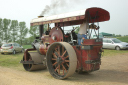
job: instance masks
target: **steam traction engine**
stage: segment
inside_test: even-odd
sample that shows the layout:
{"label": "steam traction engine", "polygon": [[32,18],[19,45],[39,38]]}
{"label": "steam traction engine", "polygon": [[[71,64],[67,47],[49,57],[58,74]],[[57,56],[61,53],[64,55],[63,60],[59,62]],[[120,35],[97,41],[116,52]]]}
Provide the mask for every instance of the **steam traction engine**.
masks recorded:
{"label": "steam traction engine", "polygon": [[[81,10],[79,11],[73,12],[57,15],[50,16],[46,17],[41,16],[31,21],[31,26],[33,26],[38,25],[39,27],[40,37],[35,39],[35,40],[32,44],[33,48],[31,49],[26,49],[24,53],[23,60],[20,61],[20,63],[22,63],[25,70],[28,71],[39,70],[48,68],[50,74],[55,78],[60,79],[64,79],[70,76],[76,72],[80,73],[83,72],[90,72],[95,71],[100,69],[102,48],[102,39],[99,39],[98,34],[99,36],[99,28],[98,23],[96,26],[95,23],[96,23],[109,20],[110,19],[109,12],[101,8],[93,7],[94,8],[89,8],[85,10]],[[90,24],[87,30],[88,32],[87,36],[88,38],[83,41],[83,45],[78,45],[78,40],[76,35],[74,31],[76,29],[74,29],[69,33],[66,34],[64,31],[64,27],[66,26],[77,25],[81,24],[86,21]],[[48,27],[47,31],[44,30],[44,24],[52,24],[50,23],[54,23],[55,26],[51,29]],[[93,29],[97,36],[97,39],[91,39],[91,35]]]}

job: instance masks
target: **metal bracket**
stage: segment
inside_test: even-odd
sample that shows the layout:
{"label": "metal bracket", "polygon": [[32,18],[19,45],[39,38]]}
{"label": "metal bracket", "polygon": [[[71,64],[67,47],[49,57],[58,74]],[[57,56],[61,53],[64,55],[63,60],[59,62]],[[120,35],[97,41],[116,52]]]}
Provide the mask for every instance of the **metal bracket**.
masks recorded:
{"label": "metal bracket", "polygon": [[82,45],[81,48],[82,49],[89,50],[93,49],[93,46],[92,45],[88,45],[86,46]]}
{"label": "metal bracket", "polygon": [[22,60],[18,63],[29,64],[34,64],[34,61],[24,61]]}
{"label": "metal bracket", "polygon": [[87,64],[91,64],[100,63],[102,61],[100,60],[88,60],[84,62]]}

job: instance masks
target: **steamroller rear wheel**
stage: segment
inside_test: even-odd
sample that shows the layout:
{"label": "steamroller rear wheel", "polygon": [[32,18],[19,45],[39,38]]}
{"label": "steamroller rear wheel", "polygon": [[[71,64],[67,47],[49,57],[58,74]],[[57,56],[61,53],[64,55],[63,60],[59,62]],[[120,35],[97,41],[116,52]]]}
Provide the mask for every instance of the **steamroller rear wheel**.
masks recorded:
{"label": "steamroller rear wheel", "polygon": [[77,57],[75,52],[72,46],[69,44],[65,42],[56,42],[52,44],[51,44],[47,52],[47,58],[46,56],[47,60],[47,66],[50,73],[54,78],[60,79],[64,79],[70,76],[75,72],[77,64]]}

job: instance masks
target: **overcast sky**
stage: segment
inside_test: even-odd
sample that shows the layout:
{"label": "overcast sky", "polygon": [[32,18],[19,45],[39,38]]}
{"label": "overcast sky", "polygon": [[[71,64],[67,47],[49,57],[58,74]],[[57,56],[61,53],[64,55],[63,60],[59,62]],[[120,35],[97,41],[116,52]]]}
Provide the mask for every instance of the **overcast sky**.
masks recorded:
{"label": "overcast sky", "polygon": [[[60,5],[53,9],[49,10],[49,13],[44,14],[44,16],[52,15],[53,14],[57,14],[74,11],[84,9],[91,7],[99,7],[104,9],[108,11],[109,11],[110,15],[110,20],[108,21],[103,22],[99,23],[100,25],[100,32],[104,32],[124,35],[128,35],[128,0],[58,0],[59,3],[60,1]],[[30,21],[40,15],[45,8],[47,4],[48,6],[52,5],[55,2],[57,2],[57,0],[0,0],[0,18],[4,19],[5,18],[13,20],[18,20],[19,22],[24,21],[26,22],[26,25],[29,29],[30,27]]]}

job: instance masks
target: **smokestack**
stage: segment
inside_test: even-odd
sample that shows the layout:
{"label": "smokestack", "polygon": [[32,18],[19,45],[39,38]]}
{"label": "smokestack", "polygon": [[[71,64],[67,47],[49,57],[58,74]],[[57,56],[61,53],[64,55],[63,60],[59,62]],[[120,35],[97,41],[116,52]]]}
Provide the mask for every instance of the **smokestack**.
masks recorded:
{"label": "smokestack", "polygon": [[[39,31],[40,39],[41,39],[43,32],[44,34],[44,29],[43,25],[39,25]],[[41,18],[45,16],[43,16],[38,16],[38,18]]]}
{"label": "smokestack", "polygon": [[43,32],[44,34],[44,29],[43,25],[39,25],[39,29],[40,39],[41,39]]}
{"label": "smokestack", "polygon": [[43,16],[38,16],[38,18],[41,18],[45,16]]}

